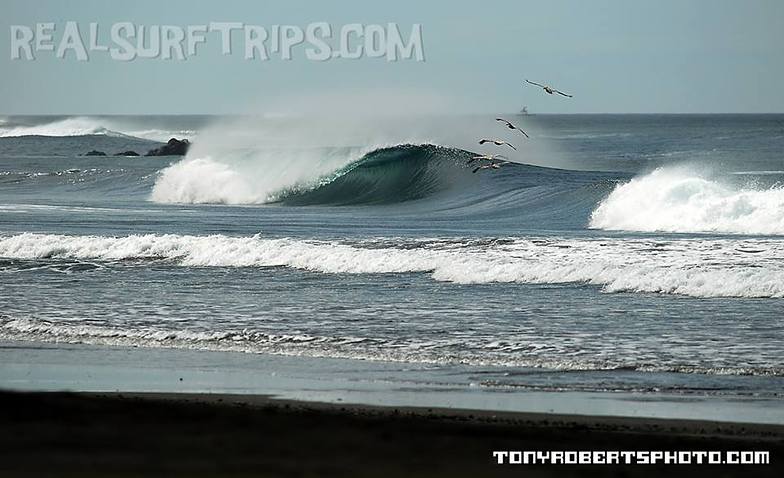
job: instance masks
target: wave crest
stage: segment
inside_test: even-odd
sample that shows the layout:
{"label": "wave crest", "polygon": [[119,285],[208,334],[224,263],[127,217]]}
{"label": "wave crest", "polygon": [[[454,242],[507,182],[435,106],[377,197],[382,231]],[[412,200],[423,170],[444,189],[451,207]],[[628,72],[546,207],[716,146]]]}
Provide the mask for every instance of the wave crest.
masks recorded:
{"label": "wave crest", "polygon": [[178,128],[174,129],[160,128],[150,128],[148,124],[130,119],[117,119],[101,117],[78,116],[54,119],[50,119],[46,122],[35,124],[29,124],[30,119],[19,122],[6,120],[0,121],[0,138],[36,136],[60,138],[66,137],[97,136],[164,142],[173,137],[192,139],[198,133],[194,130]]}
{"label": "wave crest", "polygon": [[406,240],[393,238],[350,242],[253,237],[152,235],[118,237],[53,235],[25,233],[13,236],[0,236],[0,257],[25,260],[74,259],[84,261],[162,260],[189,267],[286,267],[330,274],[428,273],[434,280],[455,283],[521,283],[525,284],[570,283],[600,286],[604,292],[643,292],[708,297],[784,297],[784,245],[774,240],[691,240],[651,241],[631,239],[510,239],[501,241],[468,239],[436,240]]}
{"label": "wave crest", "polygon": [[778,186],[762,189],[744,188],[722,183],[682,169],[670,169],[660,168],[649,174],[619,185],[599,205],[593,212],[590,219],[590,227],[599,229],[650,232],[756,234],[769,235],[784,235],[784,189]]}
{"label": "wave crest", "polygon": [[17,125],[9,126],[3,125],[0,129],[0,137],[46,136],[53,137],[100,135],[122,137],[129,137],[126,134],[106,128],[98,122],[90,118],[84,117],[73,117],[47,123],[35,125]]}
{"label": "wave crest", "polygon": [[151,196],[153,201],[164,203],[192,203],[255,204],[279,202],[291,205],[330,205],[392,203],[422,198],[447,188],[468,171],[459,160],[467,159],[469,152],[427,144],[402,144],[370,148],[341,148],[293,151],[260,151],[240,152],[220,160],[208,156],[185,159],[163,170],[156,181]]}

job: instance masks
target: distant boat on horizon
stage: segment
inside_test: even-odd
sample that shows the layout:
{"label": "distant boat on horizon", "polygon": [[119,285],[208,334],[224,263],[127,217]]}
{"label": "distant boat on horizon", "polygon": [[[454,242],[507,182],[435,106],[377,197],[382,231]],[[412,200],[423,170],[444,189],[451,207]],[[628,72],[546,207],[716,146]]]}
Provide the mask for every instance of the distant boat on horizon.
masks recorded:
{"label": "distant boat on horizon", "polygon": [[522,116],[528,116],[531,114],[529,114],[527,106],[523,106],[519,113]]}

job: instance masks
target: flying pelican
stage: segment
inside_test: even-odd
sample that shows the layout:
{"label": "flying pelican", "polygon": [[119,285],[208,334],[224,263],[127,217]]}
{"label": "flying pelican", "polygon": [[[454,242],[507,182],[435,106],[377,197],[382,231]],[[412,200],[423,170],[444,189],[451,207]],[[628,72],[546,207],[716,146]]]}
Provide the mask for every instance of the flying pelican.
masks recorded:
{"label": "flying pelican", "polygon": [[489,142],[494,144],[498,146],[506,145],[513,149],[514,150],[518,149],[517,148],[513,146],[513,145],[506,141],[497,139],[481,139],[479,142],[480,145],[482,145]]}
{"label": "flying pelican", "polygon": [[504,156],[495,154],[491,155],[485,154],[487,155],[477,155],[468,160],[469,161],[465,164],[470,164],[475,161],[480,160],[495,161],[499,159],[509,159]]}
{"label": "flying pelican", "polygon": [[487,169],[500,169],[503,163],[488,163],[490,164],[481,165],[475,168],[472,172],[472,173],[476,173],[480,170]]}
{"label": "flying pelican", "polygon": [[519,131],[528,138],[529,138],[528,134],[524,131],[513,124],[507,120],[500,118],[496,118],[496,122],[497,121],[505,123],[508,128],[513,130],[517,130]]}
{"label": "flying pelican", "polygon": [[551,94],[556,93],[563,96],[571,98],[574,95],[567,94],[563,92],[546,85],[539,84],[526,79],[525,81],[530,84],[543,88],[546,93],[553,95]]}

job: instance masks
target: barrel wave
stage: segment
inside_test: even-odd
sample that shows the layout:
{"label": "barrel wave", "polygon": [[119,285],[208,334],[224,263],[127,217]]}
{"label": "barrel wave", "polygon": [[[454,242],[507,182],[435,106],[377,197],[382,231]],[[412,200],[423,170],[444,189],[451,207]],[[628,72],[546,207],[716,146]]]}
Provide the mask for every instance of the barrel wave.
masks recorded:
{"label": "barrel wave", "polygon": [[278,202],[288,205],[315,205],[388,204],[421,199],[449,189],[460,183],[465,183],[468,170],[464,163],[472,156],[467,151],[451,148],[446,148],[430,144],[420,145],[405,144],[399,146],[377,149],[365,155],[359,160],[339,170],[332,176],[324,179],[312,188],[294,188],[283,191],[276,198]]}
{"label": "barrel wave", "polygon": [[287,205],[333,205],[388,204],[421,199],[450,189],[471,179],[471,168],[465,164],[472,154],[467,151],[430,144],[403,144],[369,148],[336,148],[315,150],[285,151],[278,150],[243,152],[220,158],[205,157],[187,158],[162,171],[153,188],[152,200],[163,203],[193,203],[244,204],[277,203]]}

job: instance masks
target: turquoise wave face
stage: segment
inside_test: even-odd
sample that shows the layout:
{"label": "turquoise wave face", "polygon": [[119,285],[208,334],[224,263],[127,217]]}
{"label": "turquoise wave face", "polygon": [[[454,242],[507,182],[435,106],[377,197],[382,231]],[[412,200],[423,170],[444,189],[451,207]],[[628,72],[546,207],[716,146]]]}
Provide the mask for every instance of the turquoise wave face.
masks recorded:
{"label": "turquoise wave face", "polygon": [[[317,162],[357,155],[355,160],[346,159],[307,180],[290,181],[284,186],[263,187],[259,184],[278,172],[285,177],[288,169],[297,169],[296,150],[290,156],[280,151],[265,152],[261,162],[253,153],[240,161],[212,162],[206,165],[220,168],[202,168],[180,157],[164,158],[84,157],[77,152],[94,148],[96,140],[104,150],[112,151],[129,146],[126,139],[88,136],[75,138],[45,138],[40,150],[54,142],[69,143],[62,157],[44,156],[26,157],[21,161],[21,151],[15,151],[0,167],[0,184],[8,198],[60,203],[88,201],[150,202],[151,194],[171,167],[186,166],[185,173],[170,189],[173,200],[158,201],[153,193],[152,203],[175,205],[200,204],[266,204],[274,206],[385,207],[385,214],[402,213],[470,217],[485,221],[507,218],[515,231],[532,217],[535,224],[570,224],[581,227],[587,223],[592,209],[614,187],[616,175],[545,168],[506,162],[500,169],[472,172],[479,162],[468,162],[475,153],[460,149],[429,144],[400,144],[357,153],[353,149],[327,148],[307,151],[307,157]],[[20,142],[19,138],[6,138],[5,142]]]}
{"label": "turquoise wave face", "polygon": [[471,169],[466,164],[473,154],[459,149],[441,147],[434,145],[414,145],[406,144],[372,151],[353,163],[340,169],[330,176],[321,180],[316,186],[306,189],[291,189],[283,191],[278,202],[287,205],[338,205],[389,204],[421,199],[470,183]]}

